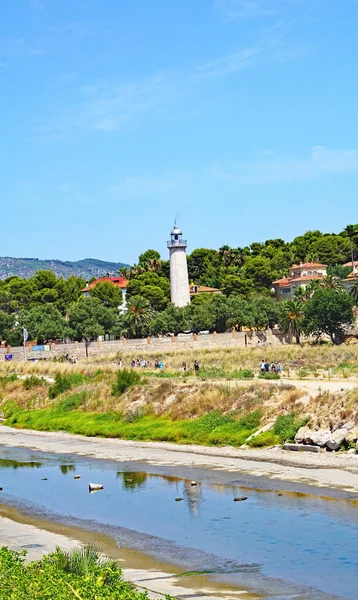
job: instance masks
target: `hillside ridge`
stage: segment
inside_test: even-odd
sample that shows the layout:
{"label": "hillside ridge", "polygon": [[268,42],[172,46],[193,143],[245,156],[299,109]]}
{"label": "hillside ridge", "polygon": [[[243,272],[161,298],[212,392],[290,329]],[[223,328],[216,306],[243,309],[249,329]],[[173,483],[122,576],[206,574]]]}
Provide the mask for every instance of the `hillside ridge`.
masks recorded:
{"label": "hillside ridge", "polygon": [[59,277],[67,278],[73,275],[89,279],[93,277],[99,277],[108,272],[117,274],[118,270],[123,267],[128,267],[129,265],[119,262],[105,261],[93,258],[87,258],[76,261],[64,261],[57,259],[48,259],[28,258],[22,257],[18,258],[12,257],[0,257],[0,281],[12,276],[18,276],[26,279],[32,276],[39,270],[51,270]]}

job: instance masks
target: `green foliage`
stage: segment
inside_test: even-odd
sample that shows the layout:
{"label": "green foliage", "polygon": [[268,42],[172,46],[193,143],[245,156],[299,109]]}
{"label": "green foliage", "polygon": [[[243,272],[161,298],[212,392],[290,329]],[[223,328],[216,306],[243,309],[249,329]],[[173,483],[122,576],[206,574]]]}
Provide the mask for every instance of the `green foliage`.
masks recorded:
{"label": "green foliage", "polygon": [[254,377],[254,373],[251,369],[247,368],[245,369],[236,370],[230,373],[230,378],[237,379],[253,379]]}
{"label": "green foliage", "polygon": [[21,327],[25,327],[28,331],[30,339],[37,340],[38,344],[46,343],[51,340],[62,339],[67,335],[67,325],[66,321],[57,308],[50,303],[43,306],[36,306],[25,312],[21,311],[19,319]]}
{"label": "green foliage", "polygon": [[297,418],[297,415],[293,413],[286,415],[282,415],[277,417],[273,427],[273,433],[279,438],[281,443],[288,441],[293,441],[297,431],[307,423],[309,419],[305,418]]}
{"label": "green foliage", "polygon": [[59,411],[55,407],[46,409],[27,411],[19,410],[8,417],[7,424],[40,430],[61,430],[84,435],[139,440],[166,441],[176,443],[194,443],[206,445],[228,445],[239,446],[243,444],[249,436],[258,429],[260,421],[260,412],[256,411],[238,419],[233,414],[225,415],[218,411],[211,412],[202,417],[190,420],[178,420],[174,421],[167,417],[158,417],[151,413],[144,414],[141,410],[125,415],[114,413],[96,413],[77,410]]}
{"label": "green foliage", "polygon": [[324,334],[328,334],[334,344],[340,344],[343,340],[343,327],[353,322],[354,317],[352,309],[353,304],[353,300],[348,292],[343,292],[330,288],[323,288],[316,291],[312,298],[305,304],[303,314],[304,316],[302,324],[303,329],[308,333],[317,336]]}
{"label": "green foliage", "polygon": [[0,389],[5,387],[6,385],[15,381],[19,378],[18,377],[16,374],[10,374],[12,375],[8,375],[0,376]]}
{"label": "green foliage", "polygon": [[270,446],[274,446],[280,444],[281,440],[272,430],[268,430],[257,435],[252,438],[246,442],[250,447],[255,448],[265,447]]}
{"label": "green foliage", "polygon": [[67,412],[71,411],[76,410],[87,401],[87,395],[86,391],[79,392],[74,393],[69,396],[65,397],[57,402],[56,403],[54,408],[59,412]]}
{"label": "green foliage", "polygon": [[116,323],[118,319],[118,310],[116,309],[105,307],[100,299],[95,297],[82,297],[80,300],[72,305],[69,311],[69,326],[72,338],[79,341],[83,339],[90,341],[105,333],[109,333]]}
{"label": "green foliage", "polygon": [[124,369],[117,372],[116,380],[112,387],[112,395],[120,395],[124,393],[128,388],[134,385],[138,385],[141,379],[140,375],[137,371],[128,369]]}
{"label": "green foliage", "polygon": [[49,398],[52,399],[56,398],[59,395],[69,390],[74,386],[82,383],[86,380],[84,375],[72,373],[63,375],[58,372],[55,377],[55,383],[49,387]]}
{"label": "green foliage", "polygon": [[290,334],[295,337],[297,345],[300,343],[300,336],[302,332],[303,326],[303,307],[301,303],[297,301],[290,300],[284,303],[280,321],[280,328],[285,332]]}
{"label": "green foliage", "polygon": [[110,308],[117,308],[121,306],[123,301],[122,291],[120,287],[116,285],[109,281],[99,282],[99,283],[89,290],[90,295],[99,299],[105,307]]}
{"label": "green foliage", "polygon": [[30,376],[25,378],[23,382],[24,388],[27,390],[31,389],[35,387],[41,386],[46,384],[46,380],[44,378],[35,376],[36,375],[32,375]]}
{"label": "green foliage", "polygon": [[70,600],[76,598],[83,600],[109,599],[114,600],[147,600],[147,594],[136,591],[131,584],[124,581],[119,566],[115,561],[103,558],[98,550],[92,545],[87,547],[69,552],[57,548],[56,552],[44,557],[39,561],[35,561],[28,564],[25,563],[26,552],[14,552],[3,546],[0,551],[0,571],[1,575],[0,600],[23,600],[27,599]]}
{"label": "green foliage", "polygon": [[280,378],[280,377],[279,373],[273,372],[267,372],[263,373],[260,373],[259,376],[260,379],[273,380],[279,380]]}

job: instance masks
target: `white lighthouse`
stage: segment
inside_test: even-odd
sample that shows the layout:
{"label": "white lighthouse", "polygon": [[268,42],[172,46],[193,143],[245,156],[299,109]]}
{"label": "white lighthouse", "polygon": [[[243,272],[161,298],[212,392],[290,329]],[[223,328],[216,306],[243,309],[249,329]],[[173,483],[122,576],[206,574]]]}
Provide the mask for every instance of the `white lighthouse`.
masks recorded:
{"label": "white lighthouse", "polygon": [[170,259],[170,274],[171,296],[171,301],[175,306],[182,307],[188,305],[190,302],[190,295],[188,275],[187,260],[186,255],[187,241],[182,239],[182,232],[175,222],[171,234],[171,238],[167,245],[169,249]]}

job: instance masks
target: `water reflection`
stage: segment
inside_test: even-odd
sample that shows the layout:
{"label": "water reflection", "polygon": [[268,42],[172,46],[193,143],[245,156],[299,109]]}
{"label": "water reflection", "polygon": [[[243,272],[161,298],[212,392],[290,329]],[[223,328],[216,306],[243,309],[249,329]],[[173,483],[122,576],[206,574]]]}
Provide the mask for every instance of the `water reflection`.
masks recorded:
{"label": "water reflection", "polygon": [[24,462],[10,459],[6,459],[0,458],[0,468],[11,468],[15,469],[27,467],[30,468],[38,468],[42,467],[42,463],[41,462],[31,461],[26,461]]}
{"label": "water reflection", "polygon": [[73,472],[76,470],[76,466],[73,464],[62,464],[64,465],[60,465],[59,467],[63,475],[67,475],[69,472]]}
{"label": "water reflection", "polygon": [[[117,471],[119,464],[82,458],[42,456],[33,452],[3,450],[0,465],[1,484],[8,497],[20,499],[33,506],[38,503],[55,514],[79,517],[95,523],[117,526],[176,542],[180,547],[201,550],[217,558],[216,566],[234,564],[236,571],[249,564],[250,573],[259,560],[264,576],[282,578],[309,585],[347,599],[356,598],[356,575],[358,568],[358,553],[356,541],[358,536],[358,511],[352,502],[332,500],[321,497],[277,491],[264,491],[241,486],[199,482],[195,485],[188,479],[125,469]],[[104,485],[102,493],[88,495],[88,482],[96,482]],[[233,503],[234,496],[248,496],[247,503]],[[62,477],[77,470],[82,477],[76,482],[73,476]],[[35,474],[28,469],[15,470],[22,466],[42,468]],[[198,568],[208,568],[208,558],[197,562]],[[184,498],[182,502],[175,502],[176,497]],[[41,478],[48,478],[47,484],[42,483]]]}

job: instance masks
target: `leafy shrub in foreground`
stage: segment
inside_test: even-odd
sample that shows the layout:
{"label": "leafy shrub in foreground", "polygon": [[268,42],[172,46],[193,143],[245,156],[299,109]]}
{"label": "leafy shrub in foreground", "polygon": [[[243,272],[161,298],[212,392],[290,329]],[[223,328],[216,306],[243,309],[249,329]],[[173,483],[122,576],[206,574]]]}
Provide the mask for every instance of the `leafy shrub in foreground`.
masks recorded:
{"label": "leafy shrub in foreground", "polygon": [[263,432],[254,437],[247,441],[247,444],[251,447],[256,448],[276,445],[280,443],[280,438],[271,430]]}
{"label": "leafy shrub in foreground", "polygon": [[41,386],[45,384],[46,384],[46,380],[44,378],[35,376],[36,375],[31,375],[30,377],[26,377],[24,380],[23,384],[25,389],[28,390],[34,387]]}
{"label": "leafy shrub in foreground", "polygon": [[271,380],[278,380],[280,379],[280,375],[278,373],[272,372],[267,372],[263,373],[260,373],[259,377],[260,379]]}
{"label": "leafy shrub in foreground", "polygon": [[253,379],[254,377],[254,373],[251,369],[247,368],[246,369],[242,369],[233,371],[230,375],[231,378],[238,379]]}
{"label": "leafy shrub in foreground", "polygon": [[25,564],[26,552],[14,552],[3,546],[0,551],[0,571],[1,575],[0,600],[18,600],[47,598],[53,600],[72,600],[76,598],[83,600],[109,599],[114,600],[147,600],[147,594],[136,591],[131,584],[123,580],[120,568],[115,561],[101,558],[100,554],[94,547],[90,546],[82,549],[66,552],[59,549],[38,561]]}
{"label": "leafy shrub in foreground", "polygon": [[116,380],[112,387],[112,395],[120,395],[124,393],[128,388],[134,385],[139,385],[141,378],[138,372],[131,370],[127,369],[123,369],[117,373]]}
{"label": "leafy shrub in foreground", "polygon": [[309,418],[299,418],[293,413],[290,414],[278,416],[274,424],[273,429],[274,434],[278,436],[281,443],[288,441],[293,441],[298,429],[305,425],[308,422]]}
{"label": "leafy shrub in foreground", "polygon": [[15,374],[11,374],[11,375],[0,376],[0,388],[6,387],[5,386],[9,383],[11,383],[17,380],[18,378],[19,377]]}
{"label": "leafy shrub in foreground", "polygon": [[66,374],[64,375],[57,373],[55,377],[55,383],[49,387],[49,398],[53,399],[59,395],[70,389],[75,385],[79,385],[85,381],[85,377],[83,375],[74,373],[70,374]]}
{"label": "leafy shrub in foreground", "polygon": [[69,396],[62,399],[56,403],[56,410],[60,412],[65,412],[78,409],[87,399],[87,393],[88,392],[84,391],[80,393],[74,393]]}

